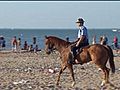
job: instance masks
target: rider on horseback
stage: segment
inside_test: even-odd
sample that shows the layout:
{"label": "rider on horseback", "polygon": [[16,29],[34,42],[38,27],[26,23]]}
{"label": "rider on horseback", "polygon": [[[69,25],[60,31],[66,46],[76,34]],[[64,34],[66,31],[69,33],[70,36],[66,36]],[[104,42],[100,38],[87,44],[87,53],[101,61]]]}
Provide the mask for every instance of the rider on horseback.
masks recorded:
{"label": "rider on horseback", "polygon": [[75,45],[71,47],[71,52],[72,50],[74,58],[72,61],[71,59],[69,63],[73,64],[74,63],[75,63],[76,56],[77,54],[76,50],[80,49],[81,52],[81,48],[85,46],[89,45],[88,36],[87,29],[84,25],[84,20],[82,18],[78,18],[76,22],[77,25],[79,29],[78,33],[78,37],[76,41],[75,40]]}

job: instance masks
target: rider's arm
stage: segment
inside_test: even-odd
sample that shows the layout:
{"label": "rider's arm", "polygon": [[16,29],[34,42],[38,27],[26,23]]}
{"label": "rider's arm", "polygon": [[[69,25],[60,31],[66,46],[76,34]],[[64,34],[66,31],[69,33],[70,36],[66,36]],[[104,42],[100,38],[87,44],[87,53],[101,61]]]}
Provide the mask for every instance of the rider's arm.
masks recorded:
{"label": "rider's arm", "polygon": [[77,42],[76,47],[79,46],[80,42],[81,44],[85,38],[85,36],[83,35],[81,36],[80,36],[79,40]]}
{"label": "rider's arm", "polygon": [[76,44],[79,40],[79,39],[78,37],[75,41],[71,42],[72,44]]}

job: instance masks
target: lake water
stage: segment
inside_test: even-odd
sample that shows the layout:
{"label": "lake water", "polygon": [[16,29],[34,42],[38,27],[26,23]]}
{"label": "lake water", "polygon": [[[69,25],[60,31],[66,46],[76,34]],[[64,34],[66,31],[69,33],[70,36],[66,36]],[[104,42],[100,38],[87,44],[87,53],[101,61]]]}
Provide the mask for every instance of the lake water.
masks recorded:
{"label": "lake water", "polygon": [[[32,44],[32,38],[35,36],[37,39],[37,44],[38,44],[40,48],[44,48],[44,36],[47,35],[49,36],[50,35],[56,36],[63,39],[66,39],[66,37],[70,37],[69,38],[70,41],[74,41],[77,37],[77,35],[78,29],[0,29],[0,35],[3,35],[5,37],[6,43],[6,48],[9,49],[11,48],[11,40],[15,35],[18,39],[20,37],[22,41],[22,47],[25,40],[26,41],[27,41],[29,45]],[[116,31],[117,32],[113,31],[111,30],[113,29],[88,29],[89,39],[89,43],[92,43],[92,38],[95,34],[96,36],[96,40],[98,44],[99,42],[99,40],[100,36],[105,35],[107,36],[108,40],[108,44],[111,45],[112,45],[113,40],[114,36],[117,36],[120,43],[120,30]]]}

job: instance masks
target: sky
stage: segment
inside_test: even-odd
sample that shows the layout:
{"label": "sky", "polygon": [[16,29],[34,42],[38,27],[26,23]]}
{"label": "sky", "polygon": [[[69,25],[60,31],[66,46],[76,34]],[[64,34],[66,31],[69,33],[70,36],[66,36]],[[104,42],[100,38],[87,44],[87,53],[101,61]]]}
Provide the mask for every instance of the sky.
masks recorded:
{"label": "sky", "polygon": [[0,28],[61,28],[76,28],[76,23],[75,23],[78,18],[81,17],[85,20],[85,26],[88,28],[120,28],[120,1],[0,1]]}

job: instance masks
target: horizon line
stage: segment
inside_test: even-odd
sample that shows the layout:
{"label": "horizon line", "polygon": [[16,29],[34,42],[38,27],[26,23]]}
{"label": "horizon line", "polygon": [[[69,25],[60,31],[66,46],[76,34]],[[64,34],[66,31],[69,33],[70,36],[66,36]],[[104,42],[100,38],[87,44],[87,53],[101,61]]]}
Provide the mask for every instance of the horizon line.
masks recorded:
{"label": "horizon line", "polygon": [[[12,29],[10,30],[15,29],[78,29],[76,28],[0,28],[1,29]],[[120,29],[120,28],[116,28],[110,27],[112,28],[87,28],[90,29]]]}

